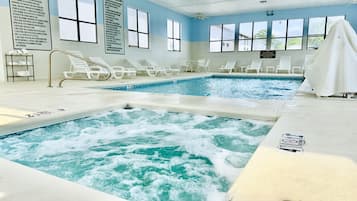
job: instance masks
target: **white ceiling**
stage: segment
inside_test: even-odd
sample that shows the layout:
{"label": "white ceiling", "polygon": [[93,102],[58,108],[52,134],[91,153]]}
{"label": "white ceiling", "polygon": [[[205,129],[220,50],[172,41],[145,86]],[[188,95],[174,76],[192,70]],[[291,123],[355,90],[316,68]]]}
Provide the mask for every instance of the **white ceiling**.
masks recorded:
{"label": "white ceiling", "polygon": [[178,12],[190,16],[195,16],[199,13],[201,13],[205,16],[215,16],[222,15],[243,13],[257,11],[275,10],[280,9],[298,8],[318,6],[340,4],[351,3],[356,0],[269,0],[264,4],[258,2],[261,0],[150,0],[150,1]]}

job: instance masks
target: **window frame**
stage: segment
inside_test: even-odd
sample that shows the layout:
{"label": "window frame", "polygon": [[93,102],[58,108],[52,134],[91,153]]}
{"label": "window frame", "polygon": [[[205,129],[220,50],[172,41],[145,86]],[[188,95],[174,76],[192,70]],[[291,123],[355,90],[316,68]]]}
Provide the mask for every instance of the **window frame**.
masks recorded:
{"label": "window frame", "polygon": [[[268,50],[268,38],[269,40],[268,33],[268,25],[269,21],[265,20],[267,21],[259,21],[243,22],[239,23],[239,29],[238,36],[241,36],[240,35],[240,24],[250,23],[252,24],[251,33],[251,38],[249,39],[241,39],[238,37],[238,52],[250,52],[265,51],[263,50],[255,50],[254,47],[254,40],[260,40],[265,39],[266,43],[266,47],[265,50]],[[266,22],[266,29],[267,33],[265,38],[255,38],[254,33],[255,23],[259,23],[257,22]],[[239,50],[239,45],[240,41],[251,41],[250,48],[250,50]]]}
{"label": "window frame", "polygon": [[[171,21],[172,23],[172,34],[170,38],[167,33],[168,40],[168,44],[171,39],[173,42],[173,48],[171,51],[168,47],[168,51],[171,52],[181,52],[182,50],[182,24],[178,21],[173,20],[169,18],[167,20],[167,24],[168,26],[168,21]],[[179,24],[179,38],[175,38],[175,22]],[[175,50],[175,41],[179,41],[179,49],[177,50]],[[167,27],[167,31],[169,28],[170,27]]]}
{"label": "window frame", "polygon": [[[323,16],[309,17],[308,24],[307,36],[306,47],[307,50],[316,50],[320,47],[317,48],[313,47],[310,48],[309,45],[309,38],[312,37],[312,38],[317,37],[323,37],[323,40],[325,40],[328,35],[327,31],[328,19],[330,17],[336,17],[343,16],[345,20],[346,19],[346,15],[336,15],[332,16]],[[325,18],[324,30],[324,34],[309,34],[310,28],[310,20],[313,18]]]}
{"label": "window frame", "polygon": [[[146,49],[150,49],[150,35],[149,18],[149,13],[146,11],[141,10],[137,8],[127,7],[127,9],[132,9],[136,11],[136,29],[138,30],[129,29],[129,27],[127,31],[128,35],[128,47],[135,48]],[[146,13],[147,19],[146,17],[147,29],[147,33],[139,31],[139,11],[143,13]],[[129,42],[129,32],[136,32],[137,41],[137,45],[131,45]],[[141,47],[140,44],[140,39],[139,35],[142,34],[143,34],[147,35],[148,41],[147,47]],[[129,18],[127,15],[127,20],[128,22]]]}
{"label": "window frame", "polygon": [[[238,39],[238,52],[252,52],[253,50],[253,46],[254,30],[254,21],[250,21],[252,22],[243,22],[239,23]],[[249,23],[251,24],[251,38],[249,39],[240,39],[240,28],[241,30],[240,25],[242,24],[246,24]],[[250,46],[250,50],[240,50],[239,51],[240,41],[249,41],[251,42]]]}
{"label": "window frame", "polygon": [[[280,51],[286,51],[287,45],[288,29],[289,25],[288,24],[288,19],[280,19],[276,20],[272,20],[271,23],[272,24],[271,29],[270,46],[269,50]],[[286,25],[285,34],[285,36],[277,37],[273,37],[273,22],[275,21],[285,21]],[[273,39],[283,39],[285,40],[284,49],[272,49],[272,43]]]}
{"label": "window frame", "polygon": [[[284,49],[273,49],[276,51],[286,51],[303,50],[303,45],[304,27],[304,22],[305,22],[304,18],[291,18],[286,19],[282,19],[272,20],[271,22],[272,24],[271,29],[270,46],[269,50],[273,50],[272,47],[272,43],[273,39],[285,39],[285,45]],[[302,35],[298,36],[289,36],[289,22],[293,20],[302,20]],[[272,32],[273,34],[273,22],[276,21],[286,21],[286,25],[285,36],[283,37],[273,37]],[[302,42],[301,43],[301,48],[297,49],[288,49],[288,40],[294,38],[301,38]]]}
{"label": "window frame", "polygon": [[[232,24],[211,24],[209,27],[209,53],[230,53],[235,52],[236,44],[236,24],[230,23]],[[232,40],[224,40],[223,35],[224,37],[224,34],[223,29],[224,25],[234,25],[234,39]],[[221,34],[220,40],[211,40],[211,27],[214,26],[218,26],[218,25],[220,26]],[[224,42],[226,42],[229,41],[233,42],[233,46],[234,44],[233,50],[227,51],[223,51],[223,46]],[[211,42],[221,42],[220,49],[220,51],[211,51]]]}
{"label": "window frame", "polygon": [[[305,19],[303,18],[293,18],[291,19],[287,19],[287,25],[286,36],[286,40],[285,51],[303,50],[304,42],[303,43],[304,37],[304,29]],[[302,20],[302,35],[298,36],[289,36],[289,22],[292,20]],[[301,38],[301,48],[297,49],[288,49],[288,41],[289,39],[293,39],[295,38]]]}
{"label": "window frame", "polygon": [[[269,21],[267,20],[265,21],[253,21],[252,32],[253,33],[252,36],[252,42],[251,51],[255,52],[258,51],[258,52],[268,50],[268,37],[269,39],[268,35]],[[259,22],[266,22],[266,38],[255,38],[254,34],[255,28],[254,24]],[[254,47],[254,40],[263,40],[261,39],[265,39],[266,43],[266,48],[263,50],[255,50]]]}
{"label": "window frame", "polygon": [[[95,23],[81,20],[79,20],[79,16],[78,3],[79,0],[75,0],[76,9],[75,7],[76,13],[76,19],[69,18],[65,17],[61,17],[59,13],[58,14],[58,23],[61,19],[64,20],[71,21],[76,23],[77,35],[77,40],[65,39],[61,39],[61,36],[59,35],[60,40],[65,41],[78,42],[85,43],[98,44],[98,40],[97,19],[97,9],[96,0],[93,0],[94,4],[94,17]],[[81,23],[95,25],[95,42],[85,41],[81,41],[81,38],[80,33],[81,35],[80,29],[80,25]],[[60,26],[58,25],[59,27],[59,33],[60,31]]]}

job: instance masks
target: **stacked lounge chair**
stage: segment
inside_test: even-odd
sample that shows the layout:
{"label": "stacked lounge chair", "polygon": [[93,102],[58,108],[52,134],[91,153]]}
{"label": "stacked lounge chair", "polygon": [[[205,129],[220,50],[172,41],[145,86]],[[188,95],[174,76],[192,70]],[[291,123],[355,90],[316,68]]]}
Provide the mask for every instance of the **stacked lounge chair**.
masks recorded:
{"label": "stacked lounge chair", "polygon": [[68,51],[68,57],[70,61],[70,70],[68,71],[64,71],[63,73],[65,78],[74,79],[72,78],[83,77],[86,79],[89,79],[98,80],[102,77],[106,77],[110,74],[109,70],[106,69],[100,66],[95,65],[93,66],[89,65],[85,58],[83,56],[81,52],[77,51]]}
{"label": "stacked lounge chair", "polygon": [[133,68],[128,68],[121,66],[113,66],[109,65],[106,61],[99,57],[89,57],[90,60],[96,63],[98,63],[102,65],[107,67],[111,72],[113,80],[114,79],[120,79],[124,77],[135,77],[136,75],[136,70]]}
{"label": "stacked lounge chair", "polygon": [[254,59],[250,65],[246,67],[245,71],[248,73],[248,72],[255,71],[257,73],[259,73],[261,69],[262,65],[262,60],[258,59],[255,60]]}
{"label": "stacked lounge chair", "polygon": [[280,57],[280,59],[279,64],[276,69],[276,73],[283,72],[285,71],[286,72],[290,74],[291,72],[291,57],[289,56],[284,56]]}
{"label": "stacked lounge chair", "polygon": [[220,68],[219,69],[220,71],[225,72],[227,71],[228,73],[232,73],[235,67],[236,63],[236,61],[228,61],[227,63]]}

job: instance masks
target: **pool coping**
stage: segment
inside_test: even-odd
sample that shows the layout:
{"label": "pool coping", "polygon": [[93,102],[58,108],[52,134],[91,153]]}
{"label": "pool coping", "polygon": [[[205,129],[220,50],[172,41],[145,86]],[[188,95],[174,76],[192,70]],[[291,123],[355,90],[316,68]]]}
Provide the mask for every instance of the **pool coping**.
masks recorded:
{"label": "pool coping", "polygon": [[[139,101],[127,100],[118,104],[111,104],[110,106],[100,107],[93,109],[77,111],[68,111],[30,118],[24,119],[18,122],[0,126],[0,137],[6,135],[45,126],[88,116],[92,114],[114,109],[129,104],[135,107],[142,107],[152,109],[166,109],[173,112],[184,112],[195,113],[205,115],[211,115],[235,118],[252,119],[264,121],[276,121],[280,116],[277,108],[282,108],[290,99],[277,100],[277,99],[262,100],[254,99],[230,98],[207,96],[201,96],[174,94],[155,93],[120,90],[112,90],[109,88],[118,87],[125,87],[129,84],[117,84],[115,85],[93,86],[88,86],[84,88],[96,90],[128,95],[137,96],[168,97],[179,97],[190,100],[216,100],[216,102],[230,100],[233,102],[239,102],[238,109],[247,108],[249,109],[250,105],[258,104],[263,106],[266,105],[273,105],[272,111],[273,115],[265,113],[260,113],[256,111],[251,111],[239,112],[232,110],[220,110],[208,108],[201,108],[193,106],[188,106],[188,104],[166,104],[143,101]],[[221,77],[249,78],[296,79],[303,79],[303,75],[290,75],[282,74],[276,75],[258,74],[231,74],[209,73],[211,74],[190,76],[181,78],[164,78],[164,80],[152,81],[140,81],[130,85],[153,85],[178,81],[183,81],[195,79],[199,79],[216,76]]]}

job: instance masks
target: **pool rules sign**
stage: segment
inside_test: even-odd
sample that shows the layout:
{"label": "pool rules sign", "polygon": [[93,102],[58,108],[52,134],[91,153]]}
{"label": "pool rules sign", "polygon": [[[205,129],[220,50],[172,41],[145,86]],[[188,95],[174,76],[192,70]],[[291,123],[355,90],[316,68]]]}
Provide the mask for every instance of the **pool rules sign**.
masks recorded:
{"label": "pool rules sign", "polygon": [[50,23],[49,13],[48,0],[10,0],[10,6],[13,40],[14,48],[17,49],[42,50],[51,50],[52,48],[51,36]]}
{"label": "pool rules sign", "polygon": [[105,52],[108,54],[125,54],[124,30],[124,0],[104,0],[104,23],[105,45]]}

